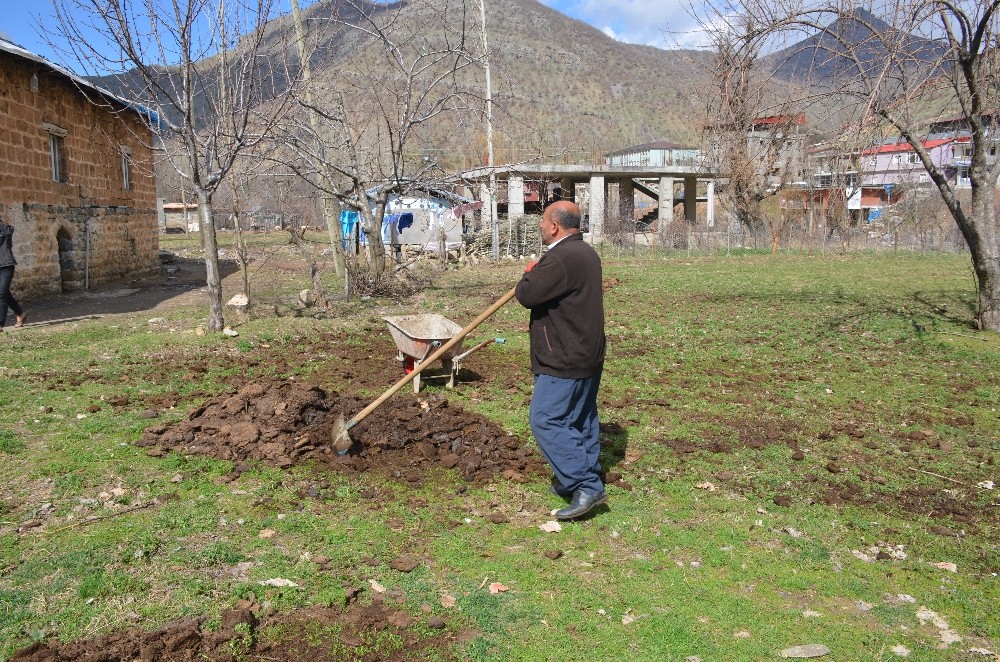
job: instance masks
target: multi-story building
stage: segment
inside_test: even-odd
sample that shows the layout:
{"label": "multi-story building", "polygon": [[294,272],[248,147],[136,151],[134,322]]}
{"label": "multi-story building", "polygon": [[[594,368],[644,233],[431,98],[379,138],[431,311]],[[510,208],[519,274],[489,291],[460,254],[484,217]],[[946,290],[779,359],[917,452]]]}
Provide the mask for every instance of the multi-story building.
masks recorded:
{"label": "multi-story building", "polygon": [[[973,147],[971,141],[971,131],[968,118],[962,116],[944,118],[930,124],[930,138],[954,138],[957,143],[953,146],[950,167],[954,172],[955,182],[958,187],[966,187],[971,186],[969,175]],[[985,150],[988,164],[994,164],[1000,154],[1000,112],[990,112],[981,116],[980,120],[983,126],[986,140]]]}
{"label": "multi-story building", "polygon": [[[904,141],[894,141],[863,150],[861,156],[862,179],[865,186],[892,186],[905,184],[914,185],[929,184],[931,180],[929,175],[917,153],[909,143]],[[957,185],[968,185],[968,175],[967,166],[964,172],[956,166],[971,147],[969,137],[925,139],[920,143],[927,152],[932,163],[943,173]]]}
{"label": "multi-story building", "polygon": [[143,109],[10,42],[0,39],[0,147],[3,175],[0,179],[0,218],[15,227],[14,250],[18,265],[14,286],[19,296],[27,297],[85,288],[151,270],[157,267],[158,229],[153,168],[151,125],[156,118]]}
{"label": "multi-story building", "polygon": [[604,161],[606,165],[615,166],[659,167],[674,166],[691,166],[700,164],[702,156],[700,149],[666,141],[658,141],[634,146],[605,155]]}
{"label": "multi-story building", "polygon": [[748,127],[743,129],[729,125],[719,125],[711,127],[705,161],[711,169],[724,173],[743,166],[731,162],[733,147],[732,139],[745,141],[745,158],[765,187],[773,191],[784,188],[801,179],[804,165],[804,148],[806,117],[804,113],[793,115],[778,115],[754,118]]}

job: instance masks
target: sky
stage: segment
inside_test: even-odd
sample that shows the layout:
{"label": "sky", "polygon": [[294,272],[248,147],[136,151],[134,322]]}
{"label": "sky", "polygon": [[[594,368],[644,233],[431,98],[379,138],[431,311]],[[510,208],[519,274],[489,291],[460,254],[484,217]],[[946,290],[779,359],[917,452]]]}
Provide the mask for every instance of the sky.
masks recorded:
{"label": "sky", "polygon": [[[587,23],[620,41],[666,48],[678,45],[692,45],[691,37],[683,34],[692,23],[681,0],[539,0],[544,4],[556,10]],[[49,0],[0,0],[0,35],[37,54],[60,64],[60,59],[37,32],[35,27],[38,22],[51,23],[53,14]],[[285,11],[290,11],[289,0],[280,0]],[[311,4],[307,1],[300,4]]]}
{"label": "sky", "polygon": [[613,38],[623,42],[653,46],[660,48],[674,48],[678,46],[695,46],[698,40],[691,29],[695,22],[686,10],[685,0],[539,0],[544,4],[560,12],[589,24]]}
{"label": "sky", "polygon": [[51,8],[48,3],[43,0],[35,2],[25,2],[21,0],[0,0],[3,6],[0,12],[0,36],[10,40],[30,51],[54,61],[58,61],[42,37],[38,35],[34,26],[38,20],[44,20],[53,21]]}

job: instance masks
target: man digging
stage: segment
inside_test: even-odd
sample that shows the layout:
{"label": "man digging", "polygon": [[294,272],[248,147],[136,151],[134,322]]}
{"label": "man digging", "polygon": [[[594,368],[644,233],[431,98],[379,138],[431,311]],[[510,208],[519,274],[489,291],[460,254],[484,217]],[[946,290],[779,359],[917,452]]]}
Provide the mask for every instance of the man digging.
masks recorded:
{"label": "man digging", "polygon": [[551,489],[555,494],[571,499],[569,504],[555,513],[557,520],[578,519],[606,501],[606,495],[601,476],[597,395],[602,374],[606,343],[604,320],[601,261],[594,249],[584,241],[580,227],[581,215],[577,204],[560,200],[546,208],[539,225],[541,240],[549,249],[538,261],[529,263],[514,292],[521,305],[530,309],[530,349],[534,386],[529,413],[530,426],[538,444],[554,473]]}

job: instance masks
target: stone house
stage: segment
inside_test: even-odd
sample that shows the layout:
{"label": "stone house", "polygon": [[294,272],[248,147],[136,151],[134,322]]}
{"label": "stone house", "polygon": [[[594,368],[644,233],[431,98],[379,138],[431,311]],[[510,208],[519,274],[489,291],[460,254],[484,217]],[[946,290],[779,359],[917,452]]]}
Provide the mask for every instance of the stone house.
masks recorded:
{"label": "stone house", "polygon": [[158,230],[150,124],[157,120],[151,113],[10,42],[0,39],[0,154],[4,176],[0,177],[0,218],[15,227],[14,251],[18,264],[13,286],[18,296],[31,297],[87,288],[155,270],[158,262]]}

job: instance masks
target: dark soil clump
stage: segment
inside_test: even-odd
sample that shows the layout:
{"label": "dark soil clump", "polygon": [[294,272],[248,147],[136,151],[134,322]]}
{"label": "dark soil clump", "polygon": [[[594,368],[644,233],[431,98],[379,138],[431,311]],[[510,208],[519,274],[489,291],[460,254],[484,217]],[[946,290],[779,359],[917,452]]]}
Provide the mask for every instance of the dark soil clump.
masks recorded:
{"label": "dark soil clump", "polygon": [[467,481],[487,482],[499,476],[521,482],[529,475],[544,475],[545,463],[535,449],[490,421],[451,405],[444,396],[436,393],[414,397],[399,395],[387,401],[349,432],[354,443],[347,455],[339,456],[332,449],[332,440],[340,415],[349,418],[369,403],[355,396],[331,393],[316,385],[291,379],[269,381],[259,378],[238,386],[234,391],[211,398],[179,422],[152,426],[136,444],[150,448],[153,455],[172,449],[183,453],[216,457],[238,463],[255,460],[283,468],[307,460],[316,460],[342,472],[357,473],[371,471],[411,483],[421,483],[428,468],[436,465],[457,470]]}
{"label": "dark soil clump", "polygon": [[[160,662],[249,659],[285,662],[308,660],[319,662],[347,659],[371,661],[402,661],[421,657],[421,651],[433,651],[439,656],[454,642],[453,635],[445,631],[428,636],[420,631],[420,620],[383,604],[374,604],[367,606],[353,606],[348,609],[315,607],[300,609],[258,619],[247,610],[231,610],[232,614],[223,613],[223,628],[213,633],[204,629],[205,618],[182,618],[154,631],[146,631],[135,628],[87,640],[79,640],[63,644],[38,642],[14,654],[11,661],[26,662],[112,661]],[[381,648],[373,644],[376,632],[391,631],[402,644],[391,648]]]}

